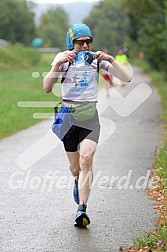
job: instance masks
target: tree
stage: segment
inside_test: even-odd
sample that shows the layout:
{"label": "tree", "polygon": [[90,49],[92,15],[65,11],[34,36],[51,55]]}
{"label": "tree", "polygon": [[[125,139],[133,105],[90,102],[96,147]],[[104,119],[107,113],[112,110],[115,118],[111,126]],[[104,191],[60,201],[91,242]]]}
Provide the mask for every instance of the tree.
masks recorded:
{"label": "tree", "polygon": [[1,0],[0,3],[0,37],[7,40],[11,41],[13,43],[17,42],[22,43],[29,46],[34,36],[35,31],[34,16],[34,15],[30,8],[25,0]]}
{"label": "tree", "polygon": [[68,15],[62,7],[58,6],[57,8],[51,9],[50,9],[45,13],[41,16],[40,24],[37,31],[39,36],[43,39],[44,43],[44,45],[53,47],[57,47],[63,50],[66,46],[65,43],[65,39],[66,33],[69,27]]}
{"label": "tree", "polygon": [[94,37],[94,41],[93,45],[95,50],[103,49],[104,48],[108,48],[111,52],[116,53],[119,48],[123,45],[127,38],[128,18],[126,12],[122,11],[121,6],[122,0],[116,0],[118,1],[110,0],[105,0],[100,2],[92,9],[92,10],[87,18],[85,18],[84,22],[88,24],[90,27],[93,33]]}
{"label": "tree", "polygon": [[166,72],[167,58],[166,44],[167,38],[167,32],[166,34],[167,26],[167,2],[164,0],[143,0],[139,1],[131,0],[125,0],[124,5],[127,10],[129,14],[129,24],[130,22],[129,30],[129,34],[133,42],[138,45],[139,50],[144,52],[145,57],[153,68]]}

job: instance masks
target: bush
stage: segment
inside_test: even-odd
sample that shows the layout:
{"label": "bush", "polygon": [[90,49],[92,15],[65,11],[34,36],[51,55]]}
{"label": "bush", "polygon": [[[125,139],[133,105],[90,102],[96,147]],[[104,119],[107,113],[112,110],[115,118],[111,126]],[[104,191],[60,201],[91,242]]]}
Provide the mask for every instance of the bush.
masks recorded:
{"label": "bush", "polygon": [[40,53],[35,49],[30,48],[28,47],[24,47],[24,46],[20,44],[17,44],[13,45],[9,45],[1,47],[0,48],[0,69],[8,69],[13,68],[11,69],[23,68],[27,68],[38,63],[40,61],[41,57]]}

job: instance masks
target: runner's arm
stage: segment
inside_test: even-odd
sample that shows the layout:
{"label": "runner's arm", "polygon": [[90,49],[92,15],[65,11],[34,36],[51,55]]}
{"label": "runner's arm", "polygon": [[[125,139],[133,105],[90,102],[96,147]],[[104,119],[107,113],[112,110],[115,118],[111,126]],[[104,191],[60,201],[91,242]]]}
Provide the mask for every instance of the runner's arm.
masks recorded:
{"label": "runner's arm", "polygon": [[54,84],[57,82],[60,72],[60,66],[58,62],[56,65],[55,63],[54,67],[53,65],[49,73],[44,77],[43,82],[43,90],[47,93],[51,92]]}
{"label": "runner's arm", "polygon": [[94,58],[96,59],[100,62],[102,63],[103,60],[108,62],[109,63],[106,69],[107,70],[109,74],[111,74],[117,78],[125,82],[130,82],[132,78],[132,75],[127,68],[116,60],[115,60],[113,56],[107,54],[101,51],[97,51],[96,53],[95,51]]}
{"label": "runner's arm", "polygon": [[109,60],[110,63],[108,67],[107,71],[113,75],[117,78],[124,82],[130,82],[132,79],[132,75],[124,65],[120,63],[116,60],[113,60],[111,63]]}
{"label": "runner's arm", "polygon": [[65,51],[67,52],[62,52],[57,55],[55,59],[51,69],[49,73],[44,77],[43,82],[43,90],[47,93],[51,92],[54,84],[57,82],[59,75],[62,70],[62,65],[63,63],[70,62],[72,64],[73,64],[75,56],[75,53],[72,51]]}

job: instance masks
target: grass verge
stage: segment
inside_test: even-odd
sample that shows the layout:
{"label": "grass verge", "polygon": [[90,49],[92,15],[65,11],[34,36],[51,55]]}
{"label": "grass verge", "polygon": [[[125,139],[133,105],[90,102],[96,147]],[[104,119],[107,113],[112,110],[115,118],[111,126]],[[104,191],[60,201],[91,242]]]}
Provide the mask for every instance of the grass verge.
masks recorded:
{"label": "grass verge", "polygon": [[166,82],[162,74],[162,73],[151,70],[149,66],[146,62],[142,61],[136,61],[135,64],[139,66],[151,77],[153,85],[157,88],[161,98],[162,111],[161,118],[164,124],[164,133],[163,137],[164,143],[163,145],[157,152],[153,166],[152,171],[154,177],[157,176],[159,177],[159,181],[157,181],[155,188],[150,188],[148,191],[149,196],[157,202],[155,209],[160,213],[158,218],[156,220],[156,226],[152,233],[147,234],[142,237],[134,237],[134,246],[133,246],[125,251],[134,252],[138,251],[145,252],[150,252],[159,251],[157,252],[167,251],[167,80]]}
{"label": "grass verge", "polygon": [[[33,57],[33,61],[29,60],[30,64],[25,66],[22,61],[19,66],[19,60],[16,65],[12,68],[11,64],[9,69],[7,62],[5,68],[1,68],[0,75],[0,113],[1,117],[0,126],[0,138],[5,137],[30,126],[42,120],[33,118],[33,113],[53,113],[53,107],[19,107],[17,102],[24,101],[43,101],[43,105],[47,101],[52,101],[56,103],[59,99],[60,91],[59,85],[56,86],[56,91],[54,88],[54,93],[47,94],[43,92],[42,86],[43,86],[42,82],[43,78],[43,73],[50,70],[50,65],[55,55],[53,54],[40,54],[39,52],[35,52],[35,57],[39,57],[40,59],[34,63],[34,55],[29,55],[32,60]],[[34,72],[38,73],[39,77],[35,78],[32,76]],[[13,56],[13,60],[15,60],[15,56]],[[29,49],[28,52],[32,50]],[[24,61],[24,59],[21,60]],[[56,95],[53,94],[56,93]]]}

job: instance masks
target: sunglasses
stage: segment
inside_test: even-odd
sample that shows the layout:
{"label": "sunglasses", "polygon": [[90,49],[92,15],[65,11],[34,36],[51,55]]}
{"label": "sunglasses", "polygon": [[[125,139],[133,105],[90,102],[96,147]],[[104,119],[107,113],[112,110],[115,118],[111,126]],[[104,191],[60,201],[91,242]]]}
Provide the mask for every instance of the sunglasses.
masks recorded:
{"label": "sunglasses", "polygon": [[92,39],[87,39],[85,40],[74,40],[74,43],[79,44],[77,45],[83,46],[85,42],[87,45],[92,43]]}

